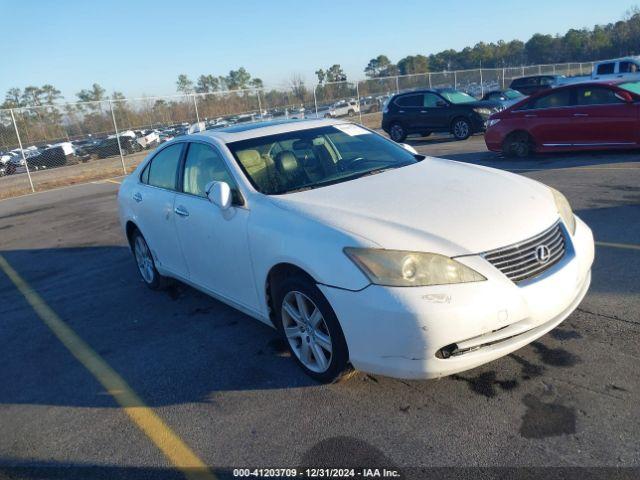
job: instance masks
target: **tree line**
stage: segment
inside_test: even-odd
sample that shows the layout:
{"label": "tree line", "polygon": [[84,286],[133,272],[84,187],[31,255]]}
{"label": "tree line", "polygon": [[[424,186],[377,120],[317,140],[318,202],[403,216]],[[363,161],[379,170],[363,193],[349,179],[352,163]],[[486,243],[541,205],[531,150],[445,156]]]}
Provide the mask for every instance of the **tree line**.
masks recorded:
{"label": "tree line", "polygon": [[[449,49],[430,55],[409,55],[394,63],[385,55],[380,55],[370,60],[364,69],[366,76],[370,78],[431,72],[484,68],[498,68],[528,65],[576,62],[582,62],[640,54],[640,10],[636,7],[628,11],[624,19],[616,22],[603,25],[596,25],[592,28],[571,29],[562,35],[535,34],[525,42],[519,40],[505,41],[501,40],[495,43],[480,42],[472,47],[467,47],[460,50]],[[317,72],[320,84],[324,78]]]}

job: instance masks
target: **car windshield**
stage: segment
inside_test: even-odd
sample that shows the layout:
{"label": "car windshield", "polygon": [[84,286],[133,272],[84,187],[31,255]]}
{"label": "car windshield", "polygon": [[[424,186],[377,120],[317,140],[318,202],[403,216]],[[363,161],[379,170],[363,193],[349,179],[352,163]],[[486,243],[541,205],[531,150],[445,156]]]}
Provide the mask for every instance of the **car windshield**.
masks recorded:
{"label": "car windshield", "polygon": [[450,102],[455,104],[459,104],[473,102],[477,100],[470,95],[466,93],[458,91],[443,91],[439,93]]}
{"label": "car windshield", "polygon": [[414,155],[402,147],[368,130],[353,124],[341,124],[336,125],[289,132],[226,144],[257,191],[270,195],[289,193],[348,181],[357,178],[412,164],[418,161]]}
{"label": "car windshield", "polygon": [[617,85],[621,88],[629,91],[636,94],[640,94],[640,82],[627,82]]}
{"label": "car windshield", "polygon": [[504,95],[507,99],[511,100],[518,99],[524,97],[524,95],[516,90],[508,89],[504,91]]}

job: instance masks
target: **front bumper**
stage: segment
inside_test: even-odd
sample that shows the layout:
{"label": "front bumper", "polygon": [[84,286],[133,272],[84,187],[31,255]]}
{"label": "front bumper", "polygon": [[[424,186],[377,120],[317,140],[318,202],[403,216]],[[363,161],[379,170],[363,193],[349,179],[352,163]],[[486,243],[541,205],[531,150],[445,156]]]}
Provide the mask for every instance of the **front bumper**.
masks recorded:
{"label": "front bumper", "polygon": [[[576,217],[577,227],[572,239],[573,253],[535,279],[516,285],[479,255],[457,258],[486,277],[487,281],[464,284],[424,287],[387,287],[372,285],[356,292],[319,285],[333,307],[341,324],[348,345],[351,362],[358,370],[401,378],[437,378],[473,368],[508,354],[533,341],[558,325],[574,311],[586,294],[591,280],[590,271],[594,256],[593,236],[588,226]],[[446,358],[438,358],[437,353],[442,347],[457,343],[463,353]]]}

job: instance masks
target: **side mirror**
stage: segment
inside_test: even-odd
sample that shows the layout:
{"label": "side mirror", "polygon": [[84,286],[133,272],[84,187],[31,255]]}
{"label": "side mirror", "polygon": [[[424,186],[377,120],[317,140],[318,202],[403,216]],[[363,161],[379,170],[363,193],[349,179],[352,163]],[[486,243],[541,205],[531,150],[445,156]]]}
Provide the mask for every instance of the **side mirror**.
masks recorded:
{"label": "side mirror", "polygon": [[400,143],[401,147],[408,151],[412,154],[415,155],[419,155],[417,151],[410,145],[405,143]]}
{"label": "side mirror", "polygon": [[446,107],[448,103],[443,100],[440,100],[436,101],[436,107]]}
{"label": "side mirror", "polygon": [[631,94],[625,91],[620,91],[615,93],[615,96],[620,99],[628,103],[632,103],[633,102],[633,98]]}
{"label": "side mirror", "polygon": [[225,210],[229,209],[232,203],[232,192],[229,186],[226,182],[217,182],[210,182],[206,185],[205,190],[207,198],[214,204],[218,206],[221,210]]}

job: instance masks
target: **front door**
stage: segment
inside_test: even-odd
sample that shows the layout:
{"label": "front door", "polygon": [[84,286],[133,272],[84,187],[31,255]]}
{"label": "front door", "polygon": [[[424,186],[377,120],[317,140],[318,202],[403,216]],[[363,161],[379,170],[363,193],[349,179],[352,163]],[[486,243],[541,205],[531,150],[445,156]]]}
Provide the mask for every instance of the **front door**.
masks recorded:
{"label": "front door", "polygon": [[[178,213],[175,224],[189,270],[189,278],[191,282],[225,298],[253,310],[258,310],[258,300],[249,251],[247,232],[250,211],[241,205],[242,201],[235,182],[230,174],[223,157],[214,146],[206,143],[191,142],[185,158],[180,192],[176,194],[175,208]],[[204,187],[211,181],[226,181],[234,192],[234,204],[227,210],[222,210],[207,199]]]}
{"label": "front door", "polygon": [[449,112],[448,102],[438,95],[431,92],[424,93],[423,106],[419,113],[420,119],[420,124],[428,130],[438,131],[447,130],[449,125],[448,124]]}
{"label": "front door", "polygon": [[557,90],[553,90],[546,94],[531,101],[522,115],[526,118],[529,132],[538,146],[554,148],[573,145],[574,136],[572,129],[574,121],[571,105],[572,97],[571,89],[566,88]]}

